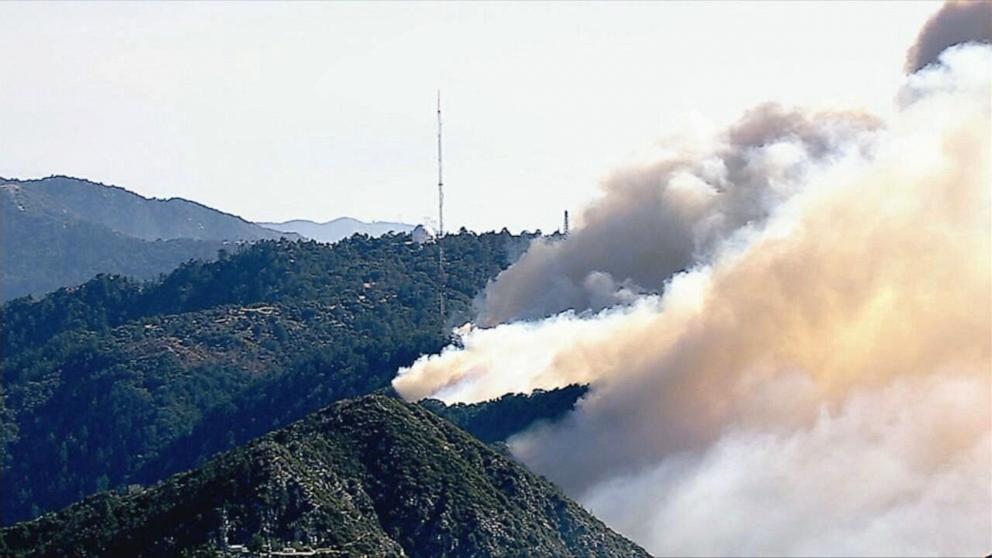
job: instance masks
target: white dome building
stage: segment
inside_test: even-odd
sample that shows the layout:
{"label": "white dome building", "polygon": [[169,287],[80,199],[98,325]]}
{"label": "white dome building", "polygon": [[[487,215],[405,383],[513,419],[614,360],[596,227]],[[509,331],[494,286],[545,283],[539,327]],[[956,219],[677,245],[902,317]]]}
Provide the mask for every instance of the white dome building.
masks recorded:
{"label": "white dome building", "polygon": [[436,233],[430,226],[420,224],[416,226],[411,232],[411,237],[414,242],[421,244],[432,242],[436,239]]}

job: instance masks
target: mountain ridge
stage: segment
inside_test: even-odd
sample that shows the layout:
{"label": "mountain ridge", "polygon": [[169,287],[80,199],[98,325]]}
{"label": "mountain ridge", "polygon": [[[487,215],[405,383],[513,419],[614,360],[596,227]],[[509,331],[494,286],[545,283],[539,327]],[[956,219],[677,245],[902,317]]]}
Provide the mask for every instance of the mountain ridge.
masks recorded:
{"label": "mountain ridge", "polygon": [[[101,275],[80,287],[61,289],[39,300],[21,298],[0,306],[1,375],[0,420],[0,492],[3,522],[19,521],[68,504],[92,492],[138,482],[146,484],[200,464],[204,459],[285,424],[334,401],[387,387],[399,367],[410,365],[418,356],[439,351],[445,343],[435,307],[438,295],[436,245],[418,245],[406,235],[390,235],[374,239],[359,235],[333,245],[283,240],[258,242],[213,262],[188,262],[154,284]],[[452,264],[445,289],[449,319],[469,316],[474,295],[507,264],[516,246],[529,242],[529,237],[492,233],[447,236],[445,252]]]}
{"label": "mountain ridge", "polygon": [[0,531],[0,538],[9,556],[85,556],[126,555],[131,556],[222,555],[234,545],[262,556],[270,548],[294,547],[323,555],[348,556],[575,556],[630,557],[649,556],[643,549],[619,535],[561,493],[557,487],[443,419],[418,406],[381,394],[340,401],[284,428],[217,457],[198,469],[175,475],[154,486],[131,493],[102,493],[62,510]]}
{"label": "mountain ridge", "polygon": [[142,196],[125,188],[61,175],[55,175],[40,179],[0,178],[0,302],[26,295],[40,296],[60,288],[80,284],[99,274],[117,274],[145,280],[153,279],[192,259],[213,260],[221,249],[235,251],[242,243],[281,238],[299,239],[299,235],[269,230],[238,217],[183,198],[155,199]]}
{"label": "mountain ridge", "polygon": [[[0,179],[3,186],[16,185],[22,192],[39,201],[43,201],[82,220],[94,222],[126,235],[150,241],[183,238],[197,240],[246,240],[277,239],[283,235],[292,240],[300,237],[261,227],[235,214],[216,209],[199,202],[180,197],[158,198],[145,196],[121,186],[104,183],[88,179],[56,174],[41,179]],[[162,221],[167,217],[161,213],[170,210],[177,212],[184,220],[171,223]],[[117,207],[95,206],[97,201],[113,204]],[[126,211],[121,211],[119,205],[130,204]],[[205,230],[207,224],[213,224],[213,229]],[[203,223],[209,219],[214,223]]]}
{"label": "mountain ridge", "polygon": [[366,234],[374,237],[390,233],[403,233],[412,231],[416,226],[404,223],[376,220],[367,222],[351,217],[343,216],[323,222],[319,222],[306,219],[297,219],[281,222],[257,222],[258,225],[278,231],[295,233],[307,238],[321,242],[335,242],[356,234]]}

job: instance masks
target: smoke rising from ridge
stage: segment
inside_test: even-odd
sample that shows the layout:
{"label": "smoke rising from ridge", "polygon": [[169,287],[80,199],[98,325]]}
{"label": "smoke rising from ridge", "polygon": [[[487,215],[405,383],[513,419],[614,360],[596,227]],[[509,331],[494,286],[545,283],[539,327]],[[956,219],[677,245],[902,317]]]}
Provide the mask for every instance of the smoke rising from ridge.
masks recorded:
{"label": "smoke rising from ridge", "polygon": [[908,52],[905,67],[906,73],[913,73],[930,64],[937,62],[939,56],[946,48],[971,42],[976,43],[992,43],[992,2],[985,0],[964,0],[946,2],[936,14],[929,19],[920,33],[915,43]]}
{"label": "smoke rising from ridge", "polygon": [[[869,119],[801,117],[809,132],[792,131],[782,120],[734,139],[740,123],[700,159],[689,153],[611,181],[604,199],[588,211],[585,228],[562,243],[537,245],[497,280],[487,297],[491,322],[555,312],[555,307],[601,310],[597,314],[568,312],[534,323],[511,323],[468,333],[462,349],[452,348],[403,370],[393,384],[407,399],[433,395],[452,401],[480,400],[513,391],[591,381],[592,390],[567,419],[511,439],[513,454],[579,499],[606,522],[658,554],[985,554],[992,545],[992,204],[990,109],[992,48],[966,47],[947,50],[939,63],[907,77],[898,114],[882,128]],[[641,208],[655,219],[674,220],[645,231],[616,220],[635,220]],[[567,277],[566,287],[546,280],[563,298],[536,298],[539,278]],[[586,281],[595,271],[609,275],[596,279],[614,299],[596,302]],[[643,290],[663,286],[661,295],[640,295]]]}
{"label": "smoke rising from ridge", "polygon": [[716,245],[742,226],[764,220],[771,209],[793,193],[806,170],[840,155],[843,150],[857,149],[878,121],[862,113],[807,113],[771,104],[754,108],[703,153],[683,152],[641,168],[616,173],[605,182],[603,197],[584,211],[581,225],[564,241],[536,240],[522,258],[496,278],[485,290],[478,320],[485,327],[512,320],[542,318],[567,310],[596,311],[635,300],[640,294],[660,292],[663,282],[677,272],[707,258]]}

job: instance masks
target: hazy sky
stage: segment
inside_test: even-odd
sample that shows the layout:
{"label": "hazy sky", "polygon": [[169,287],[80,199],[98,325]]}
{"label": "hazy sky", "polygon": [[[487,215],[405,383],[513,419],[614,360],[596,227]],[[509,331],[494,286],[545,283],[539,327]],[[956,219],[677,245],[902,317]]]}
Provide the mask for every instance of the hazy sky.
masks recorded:
{"label": "hazy sky", "polygon": [[614,169],[651,156],[672,135],[719,126],[754,104],[771,100],[800,106],[857,106],[885,112],[900,80],[906,50],[939,3],[715,3],[564,4],[502,3],[440,4],[418,3],[181,4],[177,3],[0,4],[0,176],[29,178],[64,173],[123,186],[151,197],[181,196],[255,220],[328,219],[343,215],[418,222],[436,213],[435,90],[441,88],[445,112],[446,225],[478,229],[558,228],[563,208],[577,210],[597,193],[597,182]]}

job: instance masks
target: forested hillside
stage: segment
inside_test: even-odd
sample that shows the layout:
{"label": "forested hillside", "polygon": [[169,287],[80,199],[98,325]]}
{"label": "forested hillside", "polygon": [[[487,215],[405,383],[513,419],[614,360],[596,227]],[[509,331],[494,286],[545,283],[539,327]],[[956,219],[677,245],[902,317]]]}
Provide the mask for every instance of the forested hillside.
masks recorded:
{"label": "forested hillside", "polygon": [[[438,292],[436,246],[414,244],[407,235],[388,235],[378,239],[357,236],[331,246],[310,242],[264,241],[213,262],[189,262],[154,284],[103,275],[78,288],[62,289],[41,300],[19,299],[0,307],[4,398],[0,416],[3,432],[2,500],[4,522],[24,519],[67,504],[99,490],[134,483],[149,483],[202,462],[206,457],[288,423],[334,401],[387,387],[397,368],[444,346],[436,310]],[[468,317],[472,298],[530,239],[505,233],[469,234],[446,236],[447,286],[445,293],[451,321]]]}
{"label": "forested hillside", "polygon": [[312,555],[331,556],[490,557],[494,556],[627,557],[648,556],[642,549],[620,536],[563,495],[556,487],[436,416],[418,407],[385,396],[369,396],[345,401],[215,459],[196,470],[176,475],[150,488],[100,494],[57,513],[0,531],[0,552],[12,556],[115,556],[146,557],[250,555],[259,557],[287,547]]}
{"label": "forested hillside", "polygon": [[481,441],[489,443],[500,442],[540,421],[553,421],[560,418],[573,409],[577,401],[588,392],[589,386],[574,384],[565,387],[549,390],[538,389],[529,394],[507,394],[493,400],[471,404],[462,403],[447,405],[437,399],[426,399],[419,402],[420,405],[443,417],[472,434]]}

